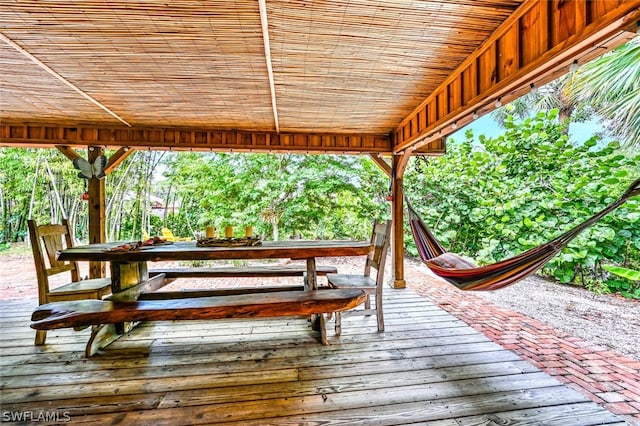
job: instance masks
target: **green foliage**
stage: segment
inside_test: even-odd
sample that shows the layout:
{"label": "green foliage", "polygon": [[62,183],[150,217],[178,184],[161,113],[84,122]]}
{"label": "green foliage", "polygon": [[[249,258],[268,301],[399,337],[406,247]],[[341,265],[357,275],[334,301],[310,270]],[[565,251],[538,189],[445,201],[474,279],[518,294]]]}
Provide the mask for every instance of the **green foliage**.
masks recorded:
{"label": "green foliage", "polygon": [[69,160],[56,150],[44,150],[13,148],[2,148],[0,154],[0,243],[23,241],[27,237],[26,224],[27,219],[33,218],[40,222],[59,221],[66,216],[73,224],[81,216],[86,216],[86,204],[81,199],[83,188],[83,181],[79,179]]}
{"label": "green foliage", "polygon": [[626,297],[640,299],[640,270],[635,270],[619,266],[609,265],[602,265],[603,269],[622,279],[613,278],[607,281],[607,285],[612,292],[617,292]]}
{"label": "green foliage", "polygon": [[603,117],[609,134],[625,142],[629,146],[640,147],[640,37],[637,37],[616,49],[603,55],[581,67],[576,73],[567,90],[569,99],[573,102],[583,105],[587,104],[591,106],[599,116]]}
{"label": "green foliage", "polygon": [[192,230],[200,230],[212,225],[220,230],[229,225],[239,227],[252,224],[256,233],[268,239],[297,238],[364,238],[369,235],[371,219],[381,218],[387,208],[382,189],[386,186],[384,174],[367,159],[359,157],[246,154],[200,154],[193,153],[173,157],[164,174],[174,187],[181,202],[180,212],[170,218],[170,224],[175,233],[190,235]]}
{"label": "green foliage", "polygon": [[[556,110],[547,114],[541,113],[518,124],[511,117],[505,122],[506,130],[502,136],[492,139],[481,136],[479,145],[474,145],[473,136],[469,131],[464,141],[449,144],[447,156],[428,160],[428,166],[412,162],[405,178],[405,186],[414,206],[448,249],[476,259],[480,264],[489,264],[512,256],[550,240],[594,214],[616,199],[637,176],[640,169],[640,155],[623,151],[616,142],[600,149],[597,138],[593,138],[581,144],[572,144],[556,119]],[[636,196],[621,207],[581,234],[564,250],[547,264],[542,272],[564,283],[574,282],[597,291],[607,291],[607,275],[602,272],[602,263],[623,262],[632,266],[640,264],[640,200]]]}

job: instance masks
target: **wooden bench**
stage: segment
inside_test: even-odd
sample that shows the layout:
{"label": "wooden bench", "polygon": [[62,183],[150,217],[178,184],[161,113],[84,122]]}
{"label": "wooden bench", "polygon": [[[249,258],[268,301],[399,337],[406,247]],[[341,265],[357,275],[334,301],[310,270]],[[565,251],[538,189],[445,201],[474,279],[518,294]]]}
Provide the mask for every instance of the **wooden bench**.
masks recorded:
{"label": "wooden bench", "polygon": [[[149,277],[161,274],[165,274],[165,278],[172,280],[180,278],[218,278],[241,277],[287,277],[304,276],[306,272],[306,265],[282,265],[278,266],[272,265],[266,265],[264,266],[226,267],[202,268],[187,268],[165,269],[155,269],[149,270]],[[332,266],[319,266],[316,268],[318,276],[325,276],[328,274],[337,273],[337,268]]]}
{"label": "wooden bench", "polygon": [[[292,316],[306,316],[317,315],[323,344],[327,344],[325,320],[324,314],[352,309],[363,303],[367,298],[362,290],[323,289],[316,291],[287,291],[228,295],[157,300],[141,300],[133,302],[117,302],[98,300],[84,300],[57,302],[41,305],[33,313],[31,327],[37,330],[47,330],[61,328],[79,328],[94,325],[103,325],[147,321],[178,320],[201,320],[235,318],[250,318]],[[94,354],[87,346],[87,356]]]}

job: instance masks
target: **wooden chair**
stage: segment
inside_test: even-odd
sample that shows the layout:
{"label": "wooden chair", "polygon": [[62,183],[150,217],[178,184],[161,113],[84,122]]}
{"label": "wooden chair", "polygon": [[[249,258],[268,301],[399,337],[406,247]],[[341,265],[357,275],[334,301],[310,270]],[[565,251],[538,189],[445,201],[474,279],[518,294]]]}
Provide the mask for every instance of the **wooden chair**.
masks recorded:
{"label": "wooden chair", "polygon": [[[375,311],[377,318],[378,332],[384,331],[383,307],[382,297],[383,289],[384,271],[389,243],[389,239],[391,226],[391,221],[383,221],[374,223],[371,241],[375,249],[367,256],[363,275],[347,274],[327,274],[328,285],[333,288],[357,288],[365,291],[367,295],[367,299],[364,305],[364,309],[356,309],[348,311],[335,313],[335,330],[338,337],[341,333],[341,316],[353,314],[366,315],[370,315]],[[371,295],[375,296],[375,309],[371,309]],[[376,270],[375,280],[371,276],[372,268]]]}
{"label": "wooden chair", "polygon": [[[66,219],[60,224],[53,224],[37,225],[34,220],[28,220],[28,227],[37,276],[38,286],[39,304],[42,305],[50,302],[87,299],[100,299],[111,293],[111,280],[107,278],[81,280],[77,262],[61,262],[56,259],[57,251],[67,247],[73,247],[73,238]],[[51,289],[48,277],[67,272],[71,272],[71,282]],[[46,338],[46,330],[36,330],[35,345],[44,345]]]}

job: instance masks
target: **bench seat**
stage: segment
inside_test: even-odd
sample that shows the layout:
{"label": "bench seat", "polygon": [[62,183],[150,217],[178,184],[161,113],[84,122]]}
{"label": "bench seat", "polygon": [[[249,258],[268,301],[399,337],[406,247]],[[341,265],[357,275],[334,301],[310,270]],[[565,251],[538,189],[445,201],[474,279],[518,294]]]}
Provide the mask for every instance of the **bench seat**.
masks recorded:
{"label": "bench seat", "polygon": [[[266,265],[264,266],[226,267],[202,268],[186,268],[164,269],[153,269],[148,272],[150,277],[161,274],[165,274],[166,279],[189,278],[216,278],[239,277],[285,277],[304,276],[306,273],[306,265],[282,265],[278,266],[272,265]],[[332,266],[317,266],[317,275],[322,276],[333,273],[337,273],[337,268]]]}
{"label": "bench seat", "polygon": [[360,290],[324,289],[316,291],[291,291],[188,298],[169,300],[144,300],[133,302],[116,302],[97,300],[84,300],[57,302],[41,305],[33,312],[31,328],[42,330],[139,321],[183,320],[206,320],[210,319],[297,316],[308,316],[352,309],[366,301],[366,294]]}

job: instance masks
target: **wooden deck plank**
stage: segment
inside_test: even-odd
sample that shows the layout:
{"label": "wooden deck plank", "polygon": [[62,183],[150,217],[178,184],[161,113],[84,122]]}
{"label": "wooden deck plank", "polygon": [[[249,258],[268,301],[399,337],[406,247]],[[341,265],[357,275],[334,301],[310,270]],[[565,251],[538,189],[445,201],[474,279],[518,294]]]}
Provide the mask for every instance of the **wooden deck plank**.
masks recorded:
{"label": "wooden deck plank", "polygon": [[[399,419],[415,421],[431,421],[460,416],[478,415],[485,412],[495,412],[536,407],[553,404],[567,404],[580,402],[582,397],[560,385],[554,387],[544,386],[542,382],[518,383],[504,379],[500,387],[501,391],[470,395],[465,394],[469,387],[453,389],[450,385],[432,386],[398,387],[380,392],[363,391],[345,392],[298,397],[292,397],[219,404],[170,408],[109,414],[89,415],[80,418],[88,424],[111,424],[117,421],[126,424],[144,424],[169,425],[184,424],[184,419],[197,419],[198,423],[221,423],[231,421],[246,423],[251,420],[259,420],[264,424],[270,421],[282,421],[282,416],[293,417],[312,423],[329,422],[333,423],[356,424],[397,425]],[[540,384],[540,388],[521,387]],[[444,398],[439,392],[447,392]],[[470,380],[467,385],[476,384]]]}
{"label": "wooden deck plank", "polygon": [[[535,368],[521,361],[505,361],[460,368],[456,366],[443,368],[438,370],[428,369],[388,373],[384,372],[368,375],[364,381],[358,376],[349,376],[333,378],[320,378],[305,380],[287,379],[291,369],[277,370],[267,370],[261,380],[249,385],[243,385],[242,381],[232,384],[232,372],[221,377],[226,380],[219,382],[201,380],[214,375],[200,374],[200,386],[193,387],[193,377],[187,379],[185,383],[181,382],[182,377],[174,376],[165,377],[161,380],[154,380],[152,385],[148,386],[150,380],[132,379],[132,383],[123,387],[112,381],[108,383],[104,382],[99,386],[92,386],[90,395],[83,394],[81,398],[70,399],[68,394],[63,393],[69,388],[65,385],[45,386],[7,390],[7,400],[4,405],[19,407],[25,406],[19,401],[30,396],[29,405],[39,401],[44,404],[57,400],[67,408],[95,404],[96,398],[108,399],[113,397],[113,390],[117,387],[119,396],[134,395],[141,393],[141,387],[146,386],[147,393],[159,393],[163,395],[163,405],[165,409],[172,406],[172,401],[180,401],[181,406],[260,400],[263,395],[268,394],[270,398],[310,395],[329,392],[381,389],[402,379],[405,385],[433,384],[466,379],[479,379],[504,376],[520,377],[524,374],[540,374]],[[281,379],[277,376],[280,371]]]}
{"label": "wooden deck plank", "polygon": [[[486,342],[485,337],[478,333],[443,335],[435,337],[409,339],[390,341],[382,347],[375,342],[364,342],[346,343],[339,346],[333,345],[330,351],[320,351],[312,345],[295,345],[289,346],[279,345],[275,348],[257,344],[249,345],[210,346],[208,349],[201,345],[198,352],[191,352],[195,349],[191,346],[184,348],[183,352],[157,353],[152,357],[146,357],[136,360],[136,366],[150,368],[157,366],[166,367],[181,366],[188,362],[192,365],[212,362],[210,353],[216,353],[215,362],[222,363],[249,361],[257,362],[266,357],[270,359],[294,359],[302,357],[326,357],[338,352],[343,355],[355,352],[365,352],[396,351],[401,349],[420,348],[434,348],[439,346],[464,345],[475,343]],[[88,371],[107,369],[131,368],[131,357],[115,357],[110,355],[94,362],[75,362],[62,365],[58,362],[53,362],[49,359],[41,361],[30,357],[16,358],[14,364],[0,367],[0,374],[6,377],[10,376],[31,375],[34,367],[41,374],[58,374],[63,372]]]}
{"label": "wooden deck plank", "polygon": [[0,317],[2,355],[0,359],[3,411],[55,410],[71,414],[73,422],[83,424],[224,424],[342,423],[347,424],[404,424],[428,422],[437,425],[474,425],[500,421],[524,424],[617,424],[621,420],[498,345],[409,290],[385,292],[386,333],[376,333],[375,316],[343,318],[343,335],[337,338],[328,332],[332,346],[320,346],[304,318],[164,322],[145,323],[92,359],[85,359],[83,353],[88,331],[51,330],[46,347],[34,348],[28,319],[35,302],[17,302],[9,315]]}
{"label": "wooden deck plank", "polygon": [[438,368],[475,363],[487,362],[486,352],[494,351],[490,361],[513,361],[518,359],[515,355],[495,348],[496,344],[485,342],[439,347],[434,350],[427,348],[420,350],[383,350],[362,352],[327,354],[323,355],[261,360],[235,361],[231,363],[227,361],[195,364],[185,357],[186,364],[169,367],[162,366],[148,367],[143,370],[128,368],[118,369],[68,372],[62,377],[58,373],[33,376],[24,376],[8,377],[3,380],[4,389],[45,386],[55,382],[58,385],[114,381],[125,381],[142,378],[185,377],[190,375],[211,374],[221,371],[229,374],[236,372],[242,374],[249,371],[279,370],[293,367],[298,368],[298,376],[300,380],[322,377],[356,376],[366,374],[373,368],[380,372],[402,371],[410,363],[412,368],[420,369],[429,368]]}

